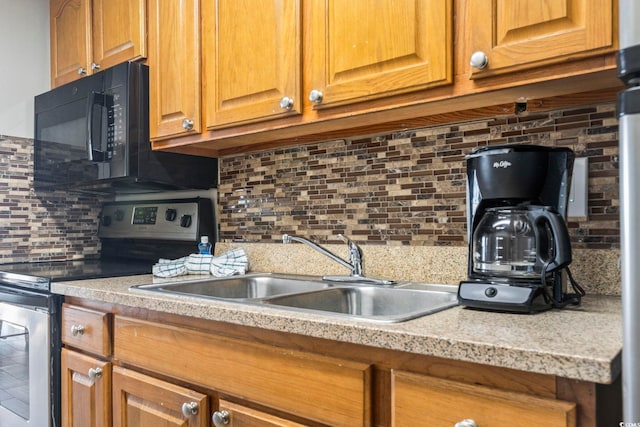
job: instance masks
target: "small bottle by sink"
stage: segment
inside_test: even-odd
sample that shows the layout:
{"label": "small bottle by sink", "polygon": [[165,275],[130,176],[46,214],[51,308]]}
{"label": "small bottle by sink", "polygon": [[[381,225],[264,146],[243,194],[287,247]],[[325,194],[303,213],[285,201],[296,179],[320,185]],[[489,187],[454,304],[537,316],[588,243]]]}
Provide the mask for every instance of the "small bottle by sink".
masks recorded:
{"label": "small bottle by sink", "polygon": [[210,242],[209,241],[208,236],[201,236],[201,240],[199,244],[198,245],[198,253],[201,254],[206,255],[210,255],[211,253],[212,246]]}

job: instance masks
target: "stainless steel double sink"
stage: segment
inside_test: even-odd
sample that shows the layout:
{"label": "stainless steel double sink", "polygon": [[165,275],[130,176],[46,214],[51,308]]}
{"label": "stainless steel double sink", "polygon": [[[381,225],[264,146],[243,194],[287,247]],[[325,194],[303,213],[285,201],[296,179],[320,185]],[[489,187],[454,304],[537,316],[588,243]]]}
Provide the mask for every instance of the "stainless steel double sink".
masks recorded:
{"label": "stainless steel double sink", "polygon": [[325,280],[321,277],[263,273],[223,278],[212,278],[201,280],[159,283],[133,286],[131,290],[197,298],[230,301],[240,303],[274,307],[303,312],[313,312],[339,318],[349,318],[381,323],[396,323],[431,314],[457,305],[456,287],[449,285],[436,285],[405,282],[392,285],[373,285],[364,278],[343,278],[339,281]]}

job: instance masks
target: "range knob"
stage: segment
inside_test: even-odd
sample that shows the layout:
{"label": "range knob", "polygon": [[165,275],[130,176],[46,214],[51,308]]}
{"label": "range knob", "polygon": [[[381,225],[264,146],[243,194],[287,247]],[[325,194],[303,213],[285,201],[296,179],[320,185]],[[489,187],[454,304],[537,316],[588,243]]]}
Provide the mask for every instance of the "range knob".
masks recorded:
{"label": "range knob", "polygon": [[119,209],[115,211],[115,217],[116,221],[122,221],[124,218],[124,211]]}
{"label": "range knob", "polygon": [[177,216],[177,210],[173,208],[168,208],[165,213],[165,220],[171,222],[176,220]]}
{"label": "range knob", "polygon": [[192,216],[190,215],[183,215],[180,220],[180,226],[185,228],[189,228],[191,226],[192,222]]}
{"label": "range knob", "polygon": [[112,217],[109,215],[103,215],[101,220],[102,226],[103,226],[107,227],[111,225],[112,221]]}

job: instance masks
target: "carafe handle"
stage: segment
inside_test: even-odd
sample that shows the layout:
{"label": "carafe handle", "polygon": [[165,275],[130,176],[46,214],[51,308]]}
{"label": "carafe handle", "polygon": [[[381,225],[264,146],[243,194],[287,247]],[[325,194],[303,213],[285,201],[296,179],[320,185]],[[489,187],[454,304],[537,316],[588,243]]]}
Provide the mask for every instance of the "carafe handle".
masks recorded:
{"label": "carafe handle", "polygon": [[[572,262],[572,254],[570,240],[567,227],[562,216],[554,212],[544,208],[536,210],[535,224],[538,225],[542,220],[542,218],[546,219],[551,229],[553,235],[555,246],[555,258],[548,263],[546,270],[547,273],[557,270],[566,266]],[[540,244],[537,244],[538,250],[540,249]]]}

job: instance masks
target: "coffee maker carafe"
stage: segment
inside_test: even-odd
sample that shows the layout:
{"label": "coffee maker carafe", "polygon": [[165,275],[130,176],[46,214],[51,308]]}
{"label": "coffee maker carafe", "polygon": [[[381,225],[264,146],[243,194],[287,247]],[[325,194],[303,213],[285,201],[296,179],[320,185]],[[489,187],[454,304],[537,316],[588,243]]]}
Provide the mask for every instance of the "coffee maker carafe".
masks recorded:
{"label": "coffee maker carafe", "polygon": [[464,306],[481,309],[514,312],[536,312],[578,301],[581,293],[566,295],[567,267],[572,261],[571,247],[565,220],[570,179],[574,156],[572,151],[566,148],[556,148],[528,145],[482,147],[467,156],[467,220],[469,243],[468,280],[461,282],[458,293],[458,301]]}
{"label": "coffee maker carafe", "polygon": [[521,279],[539,279],[542,274],[554,272],[571,262],[571,250],[568,233],[562,217],[544,206],[524,206],[522,207],[501,207],[487,209],[473,235],[472,264],[473,262],[473,273],[490,277],[497,276]]}

